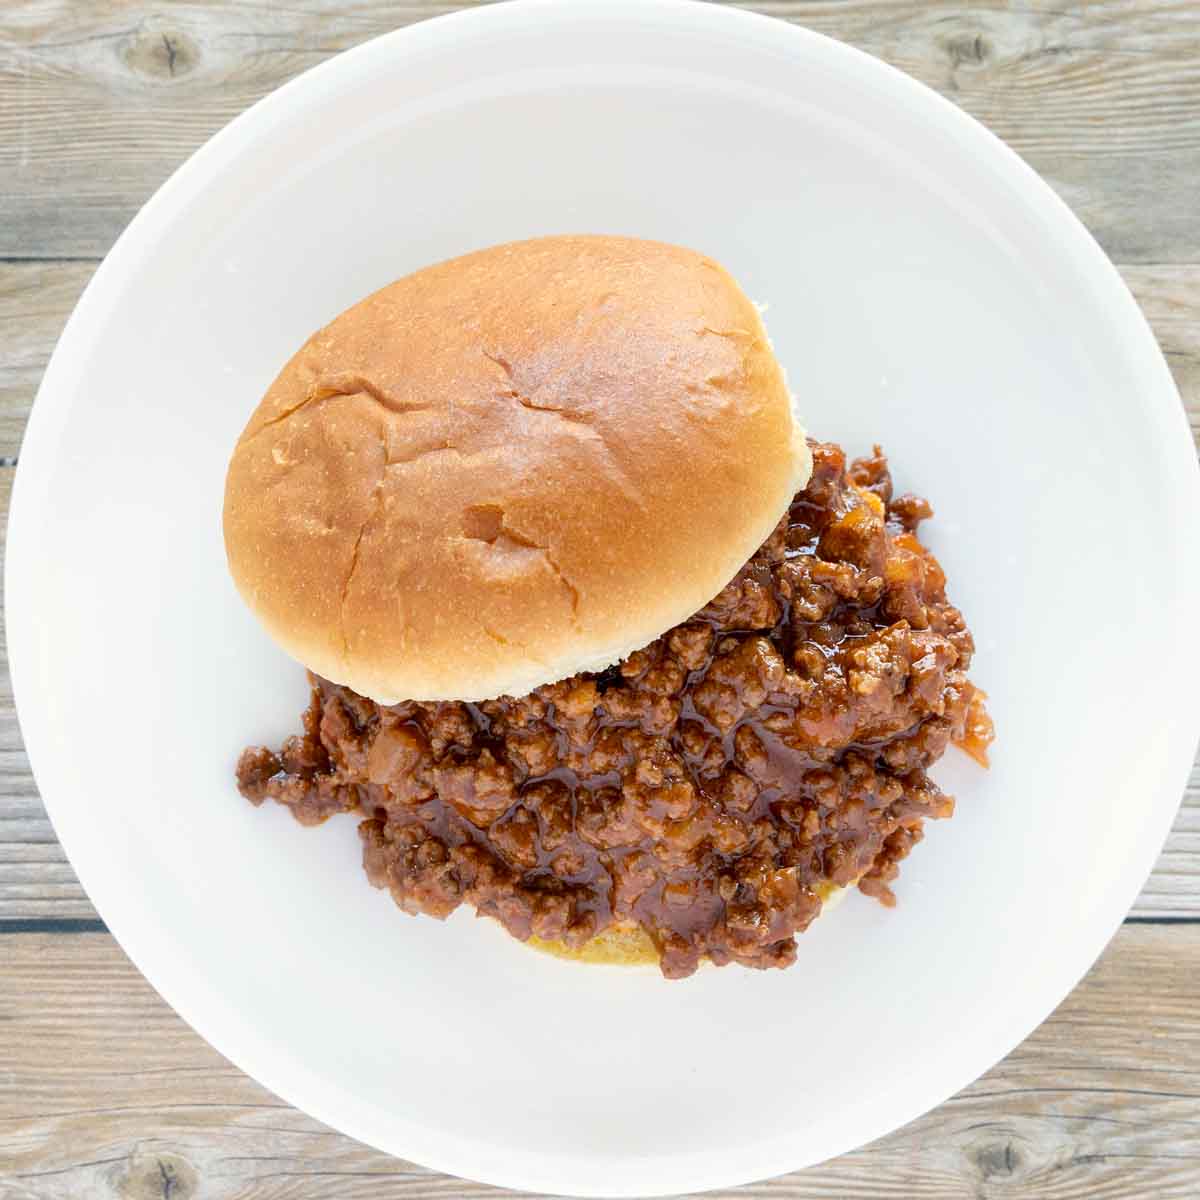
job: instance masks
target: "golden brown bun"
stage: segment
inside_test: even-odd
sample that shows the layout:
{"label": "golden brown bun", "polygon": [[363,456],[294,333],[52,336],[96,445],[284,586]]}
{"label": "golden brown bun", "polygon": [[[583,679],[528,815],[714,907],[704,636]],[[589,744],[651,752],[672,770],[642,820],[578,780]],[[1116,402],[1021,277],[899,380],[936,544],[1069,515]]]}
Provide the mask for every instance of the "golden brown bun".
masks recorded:
{"label": "golden brown bun", "polygon": [[694,613],[722,588],[770,532],[811,470],[811,461],[757,310],[720,266],[696,252],[664,244],[618,237],[561,236],[499,246],[421,270],[367,297],[310,338],[276,378],[236,445],[225,485],[224,531],[230,570],[242,596],[280,645],[316,673],[384,703],[514,695],[581,671],[602,669]]}
{"label": "golden brown bun", "polygon": [[527,944],[533,948],[560,958],[592,964],[631,966],[656,965],[659,960],[658,950],[651,938],[640,925],[632,922],[621,922],[611,926],[578,947],[570,947],[559,941],[549,941],[534,937],[529,938]]}
{"label": "golden brown bun", "polygon": [[[527,944],[533,948],[560,958],[597,965],[636,966],[657,965],[660,957],[655,943],[641,926],[631,921],[621,921],[609,927],[578,947],[570,947],[559,941],[548,941],[535,937],[529,938]],[[848,888],[826,885],[818,891],[822,898],[822,907],[819,916],[831,911],[843,900]],[[701,965],[707,965],[707,959],[703,959]]]}

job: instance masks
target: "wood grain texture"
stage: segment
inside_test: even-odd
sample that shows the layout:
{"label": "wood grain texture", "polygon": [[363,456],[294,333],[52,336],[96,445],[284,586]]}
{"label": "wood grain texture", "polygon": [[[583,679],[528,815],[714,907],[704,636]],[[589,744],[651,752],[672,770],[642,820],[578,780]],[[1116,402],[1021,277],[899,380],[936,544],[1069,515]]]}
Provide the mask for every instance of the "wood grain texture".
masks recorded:
{"label": "wood grain texture", "polygon": [[[49,257],[102,255],[142,203],[181,161],[234,115],[293,75],[369,37],[460,6],[427,0],[295,0],[287,5],[253,0],[159,3],[142,0],[6,0],[0,20],[0,256]],[[777,1],[744,5],[840,38],[891,62],[940,91],[1008,140],[1068,200],[1113,257],[1125,262],[1200,262],[1200,225],[1195,218],[1195,194],[1177,181],[1200,177],[1200,7],[1191,0],[1110,0],[1105,3],[986,5],[937,0]]]}
{"label": "wood grain texture", "polygon": [[[367,1149],[290,1108],[227,1063],[167,1009],[106,934],[52,935],[5,936],[0,991],[0,1193],[7,1200],[278,1200],[319,1196],[326,1200],[503,1196],[496,1189],[441,1177]],[[1049,1020],[1007,1059],[945,1105],[880,1141],[822,1166],[729,1194],[739,1197],[950,1200],[1016,1197],[1026,1200],[1127,1200],[1131,1197],[1193,1198],[1200,1193],[1200,927],[1126,926],[1088,977]]]}
{"label": "wood grain texture", "polygon": [[10,462],[16,457],[32,403],[51,353],[66,322],[95,269],[96,263],[0,263],[0,452],[0,462]]}
{"label": "wood grain texture", "polygon": [[[0,658],[0,920],[36,918],[95,919],[96,914],[65,858],[42,807],[21,746],[4,658]],[[0,344],[0,461],[17,455],[22,432],[41,374],[65,321],[95,268],[92,263],[0,263],[0,328],[7,334]],[[1198,446],[1200,442],[1200,266],[1132,266],[1123,267],[1123,275],[1146,313],[1176,377]],[[1200,759],[1170,838],[1132,913],[1137,917],[1200,916]],[[0,468],[0,506],[6,519],[12,470]]]}

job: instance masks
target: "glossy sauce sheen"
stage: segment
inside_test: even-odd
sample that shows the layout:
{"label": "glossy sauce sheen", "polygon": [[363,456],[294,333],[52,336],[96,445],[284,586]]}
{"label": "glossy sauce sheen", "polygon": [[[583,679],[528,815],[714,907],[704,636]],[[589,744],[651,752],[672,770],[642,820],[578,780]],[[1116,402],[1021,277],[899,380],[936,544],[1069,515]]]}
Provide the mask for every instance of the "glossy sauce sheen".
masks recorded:
{"label": "glossy sauce sheen", "polygon": [[247,749],[238,765],[239,788],[255,803],[274,798],[308,825],[341,811],[359,811],[366,874],[406,911],[443,917],[465,901],[512,932],[578,947],[616,921],[635,921],[652,937],[667,977],[686,976],[707,956],[717,965],[788,966],[796,957],[795,937],[816,917],[830,888],[853,884],[890,905],[897,865],[921,837],[925,818],[950,816],[954,806],[925,773],[954,740],[983,762],[992,733],[980,694],[965,678],[974,645],[960,613],[946,599],[942,570],[914,534],[930,507],[914,496],[893,497],[886,461],[880,453],[847,465],[839,447],[814,443],[814,474],[770,539],[706,608],[615,668],[481,704],[407,703],[385,707],[316,677],[302,735],[289,739],[280,752]]}

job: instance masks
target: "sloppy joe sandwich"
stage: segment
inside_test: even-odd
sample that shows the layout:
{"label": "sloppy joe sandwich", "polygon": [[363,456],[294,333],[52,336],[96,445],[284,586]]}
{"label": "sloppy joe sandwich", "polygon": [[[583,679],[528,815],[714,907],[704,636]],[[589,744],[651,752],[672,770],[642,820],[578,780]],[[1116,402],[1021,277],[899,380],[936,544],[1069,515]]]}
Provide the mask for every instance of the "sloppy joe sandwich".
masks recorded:
{"label": "sloppy joe sandwich", "polygon": [[991,735],[979,694],[966,677],[973,641],[916,529],[931,509],[912,495],[896,496],[881,452],[850,463],[836,446],[806,441],[757,309],[720,265],[692,250],[631,238],[570,236],[502,245],[421,270],[369,296],[313,335],[278,375],[239,438],[228,471],[223,519],[229,568],[240,593],[273,639],[310,670],[311,700],[301,731],[278,750],[248,749],[237,764],[238,786],[255,804],[271,797],[308,825],[345,811],[359,814],[365,873],[406,911],[444,917],[465,902],[521,939],[587,961],[656,961],[669,978],[690,974],[702,962],[784,967],[796,958],[796,936],[849,884],[890,903],[889,884],[929,817],[949,816],[953,805],[926,773],[952,740],[981,755]]}

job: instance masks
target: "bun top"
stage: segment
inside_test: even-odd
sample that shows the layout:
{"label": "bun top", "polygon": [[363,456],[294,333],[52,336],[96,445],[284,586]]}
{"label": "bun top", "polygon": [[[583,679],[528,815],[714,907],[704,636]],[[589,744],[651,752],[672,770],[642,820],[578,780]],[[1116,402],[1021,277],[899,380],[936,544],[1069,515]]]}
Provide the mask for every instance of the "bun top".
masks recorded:
{"label": "bun top", "polygon": [[230,572],[245,601],[283,648],[318,674],[379,701],[493,698],[610,665],[706,605],[768,536],[811,471],[811,458],[757,310],[718,263],[686,248],[622,237],[558,236],[498,246],[420,270],[365,298],[311,337],[273,382],[236,445],[225,484],[224,529]]}

